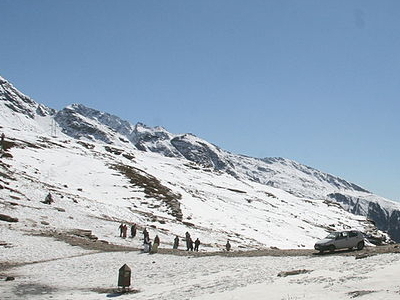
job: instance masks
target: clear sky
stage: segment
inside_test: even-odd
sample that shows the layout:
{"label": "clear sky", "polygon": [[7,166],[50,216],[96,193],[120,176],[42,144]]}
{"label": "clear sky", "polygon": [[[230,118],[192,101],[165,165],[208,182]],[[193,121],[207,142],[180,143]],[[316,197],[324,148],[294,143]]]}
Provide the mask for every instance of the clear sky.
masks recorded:
{"label": "clear sky", "polygon": [[141,122],[151,126],[161,125],[173,133],[192,133],[231,152],[257,157],[279,156],[291,159],[344,178],[387,198],[400,201],[400,137],[400,0],[352,0],[284,0],[209,0],[107,1],[71,0],[65,1],[43,0],[0,0],[0,74],[37,101],[53,108],[60,109],[72,103],[78,103],[116,115],[133,123]]}

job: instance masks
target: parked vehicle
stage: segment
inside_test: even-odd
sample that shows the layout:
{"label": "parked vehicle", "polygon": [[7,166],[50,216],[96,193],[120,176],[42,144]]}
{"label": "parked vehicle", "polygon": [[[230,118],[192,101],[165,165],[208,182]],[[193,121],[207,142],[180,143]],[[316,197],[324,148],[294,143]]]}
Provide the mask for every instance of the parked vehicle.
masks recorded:
{"label": "parked vehicle", "polygon": [[326,251],[334,252],[337,249],[343,249],[347,248],[350,250],[356,247],[358,251],[359,250],[363,250],[365,244],[363,235],[360,231],[353,230],[349,231],[345,231],[335,232],[330,233],[327,237],[317,242],[314,246],[314,248],[322,253]]}

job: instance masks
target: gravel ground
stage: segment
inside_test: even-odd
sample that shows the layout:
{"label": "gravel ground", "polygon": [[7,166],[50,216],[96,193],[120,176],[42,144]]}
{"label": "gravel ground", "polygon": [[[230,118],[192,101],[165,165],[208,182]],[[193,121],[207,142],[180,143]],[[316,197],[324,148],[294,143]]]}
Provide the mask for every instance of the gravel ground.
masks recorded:
{"label": "gravel ground", "polygon": [[[252,250],[216,251],[204,251],[196,252],[166,248],[161,245],[158,252],[160,254],[165,254],[190,257],[208,257],[212,256],[235,257],[254,257],[265,256],[280,257],[303,256],[317,257],[320,256],[353,256],[358,259],[385,253],[400,253],[400,244],[391,244],[382,246],[370,247],[366,247],[362,250],[338,250],[333,253],[327,252],[322,254],[312,249],[275,249],[268,248],[256,250]],[[123,246],[109,243],[105,241],[98,240],[86,231],[75,230],[67,232],[49,231],[33,232],[30,234],[35,235],[49,237],[83,249],[98,252],[129,252],[134,251],[141,252],[141,248]],[[18,266],[41,262],[36,260],[35,262],[23,263],[18,264],[5,262],[0,263],[0,272]]]}
{"label": "gravel ground", "polygon": [[[169,254],[181,256],[203,257],[208,256],[242,257],[271,256],[304,256],[337,255],[354,256],[358,258],[361,258],[373,255],[388,253],[400,253],[400,244],[390,244],[386,245],[371,247],[366,247],[362,250],[350,250],[346,249],[342,250],[338,250],[333,253],[327,252],[320,254],[319,252],[312,249],[273,249],[269,248],[256,250],[238,250],[227,252],[228,251],[197,252],[169,249],[161,247],[158,253],[163,254]],[[91,239],[83,235],[80,236],[76,235],[76,231],[66,232],[58,232],[50,231],[40,233],[40,235],[45,236],[52,237],[60,241],[63,241],[71,245],[80,247],[87,250],[96,250],[100,252],[127,251],[141,251],[140,248],[122,246],[120,245],[111,244],[105,241],[100,241],[95,239]]]}

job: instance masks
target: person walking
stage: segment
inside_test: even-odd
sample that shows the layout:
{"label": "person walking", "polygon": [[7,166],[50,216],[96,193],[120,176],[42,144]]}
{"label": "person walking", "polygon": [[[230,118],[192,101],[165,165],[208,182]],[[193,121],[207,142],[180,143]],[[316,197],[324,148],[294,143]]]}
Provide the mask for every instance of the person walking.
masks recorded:
{"label": "person walking", "polygon": [[158,252],[158,248],[160,244],[160,240],[157,234],[156,237],[155,236],[153,244],[151,248],[150,254],[153,254]]}
{"label": "person walking", "polygon": [[3,132],[1,135],[1,149],[4,150],[5,150],[4,147],[5,149],[4,144],[5,135]]}
{"label": "person walking", "polygon": [[188,243],[188,247],[187,251],[193,251],[193,240],[189,237]]}
{"label": "person walking", "polygon": [[148,253],[150,252],[152,247],[150,239],[148,234],[146,235],[145,235],[143,244],[144,248],[143,251],[144,253]]}
{"label": "person walking", "polygon": [[147,237],[148,240],[149,238],[149,233],[145,227],[143,231],[143,237],[145,241]]}
{"label": "person walking", "polygon": [[143,252],[145,253],[149,253],[151,251],[152,245],[151,247],[151,242],[150,240],[146,240],[143,245],[144,245],[144,247]]}
{"label": "person walking", "polygon": [[231,249],[231,245],[229,241],[229,239],[226,244],[226,251],[230,251]]}
{"label": "person walking", "polygon": [[137,227],[136,229],[136,224],[133,224],[131,227],[131,238],[134,238],[136,235]]}
{"label": "person walking", "polygon": [[185,238],[187,250],[188,252],[190,248],[190,243],[191,239],[190,235],[187,231],[185,234]]}
{"label": "person walking", "polygon": [[120,235],[121,238],[123,233],[123,228],[124,224],[122,222],[119,227]]}
{"label": "person walking", "polygon": [[122,228],[122,237],[125,238],[127,237],[127,226],[125,223]]}
{"label": "person walking", "polygon": [[146,236],[144,239],[144,244],[147,245],[145,244],[150,244],[150,240],[149,236]]}
{"label": "person walking", "polygon": [[194,245],[194,251],[197,251],[198,253],[199,249],[199,245],[201,244],[199,238],[197,238],[194,243],[195,247]]}
{"label": "person walking", "polygon": [[174,240],[173,249],[178,249],[179,243],[179,238],[176,234],[176,236]]}

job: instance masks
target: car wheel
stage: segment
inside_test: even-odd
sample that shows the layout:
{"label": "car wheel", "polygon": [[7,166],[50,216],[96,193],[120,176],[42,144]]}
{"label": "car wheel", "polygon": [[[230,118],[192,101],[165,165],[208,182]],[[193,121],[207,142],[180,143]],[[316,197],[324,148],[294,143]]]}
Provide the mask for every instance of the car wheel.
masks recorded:
{"label": "car wheel", "polygon": [[330,245],[329,248],[328,248],[331,253],[333,253],[335,250],[335,246],[334,245]]}
{"label": "car wheel", "polygon": [[357,250],[362,250],[364,247],[364,241],[360,241],[357,245]]}
{"label": "car wheel", "polygon": [[324,250],[319,250],[319,254],[323,254],[324,252]]}

